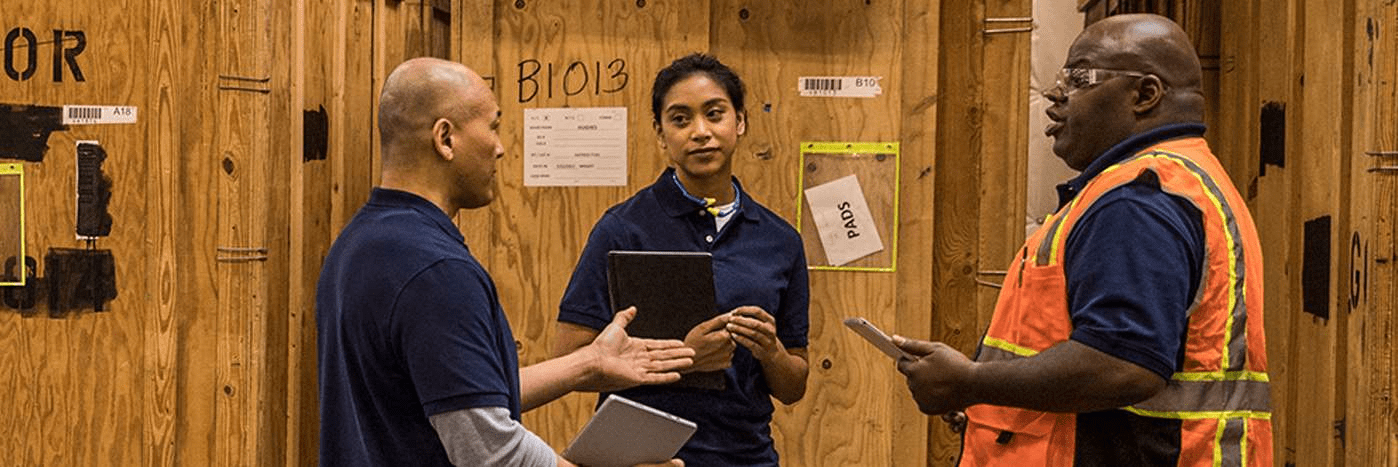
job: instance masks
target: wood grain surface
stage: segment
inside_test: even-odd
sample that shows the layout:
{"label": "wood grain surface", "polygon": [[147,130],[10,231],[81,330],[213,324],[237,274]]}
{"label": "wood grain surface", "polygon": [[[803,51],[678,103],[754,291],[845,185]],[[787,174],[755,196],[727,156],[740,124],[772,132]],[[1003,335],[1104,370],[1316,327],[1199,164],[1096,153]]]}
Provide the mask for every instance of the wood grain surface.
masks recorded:
{"label": "wood grain surface", "polygon": [[[115,259],[117,298],[95,309],[50,310],[46,300],[25,311],[0,304],[0,379],[0,465],[315,465],[317,454],[314,291],[324,253],[379,179],[375,102],[387,72],[409,56],[443,56],[465,62],[491,81],[500,103],[506,156],[498,162],[499,199],[487,208],[462,213],[457,219],[470,247],[494,276],[526,365],[548,356],[560,296],[591,227],[605,209],[652,182],[664,166],[651,125],[648,89],[658,68],[691,51],[711,52],[736,69],[748,84],[748,132],[737,149],[735,171],[752,197],[795,222],[801,141],[901,142],[897,272],[811,271],[811,379],[805,400],[777,409],[772,432],[785,465],[952,465],[960,443],[939,421],[917,412],[894,365],[838,324],[845,316],[862,315],[894,333],[946,342],[969,354],[987,323],[998,290],[991,286],[1023,238],[1025,164],[1027,89],[1028,33],[986,34],[987,19],[1030,16],[1029,0],[743,2],[735,0],[500,0],[78,1],[7,4],[0,34],[26,28],[37,40],[12,40],[9,67],[34,73],[22,79],[0,74],[0,103],[39,106],[75,104],[138,106],[137,124],[71,126],[51,133],[42,162],[25,162],[27,249],[47,281],[44,255],[56,247],[108,249]],[[1167,10],[1190,32],[1205,65],[1211,143],[1250,205],[1262,236],[1278,465],[1398,465],[1398,421],[1393,400],[1398,265],[1398,175],[1372,167],[1398,165],[1398,157],[1363,154],[1398,150],[1398,9],[1391,0],[1179,2],[1133,3]],[[627,107],[628,183],[618,187],[524,187],[522,116],[526,108]],[[112,182],[112,233],[90,245],[75,238],[76,141],[98,141],[108,155],[102,169]],[[1330,215],[1328,321],[1303,312],[1303,223]],[[596,396],[578,393],[525,415],[524,423],[557,449],[566,444],[590,415]],[[795,86],[801,76],[877,76],[883,93],[870,99],[800,97]],[[1261,109],[1270,103],[1285,107],[1282,135],[1261,134]],[[1260,164],[1261,142],[1284,136],[1286,164]],[[879,203],[889,202],[894,180],[870,176],[860,181]],[[78,30],[87,42],[74,59],[84,80],[62,59]],[[307,157],[307,142],[323,141],[324,157]]]}

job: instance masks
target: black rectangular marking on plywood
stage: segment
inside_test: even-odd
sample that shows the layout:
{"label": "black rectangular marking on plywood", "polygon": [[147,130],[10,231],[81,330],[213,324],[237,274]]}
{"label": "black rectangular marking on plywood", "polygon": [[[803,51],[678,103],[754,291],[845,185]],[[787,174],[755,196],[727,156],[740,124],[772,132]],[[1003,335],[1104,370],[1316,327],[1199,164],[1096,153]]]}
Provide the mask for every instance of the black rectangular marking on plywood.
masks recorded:
{"label": "black rectangular marking on plywood", "polygon": [[86,249],[51,248],[44,257],[46,278],[49,285],[48,301],[50,317],[62,317],[72,310],[90,310],[100,312],[108,310],[107,303],[116,298],[115,271],[114,259],[110,250]]}
{"label": "black rectangular marking on plywood", "polygon": [[1304,222],[1303,257],[1301,280],[1303,311],[1328,320],[1330,316],[1330,285],[1331,247],[1331,217],[1327,215]]}
{"label": "black rectangular marking on plywood", "polygon": [[1285,102],[1265,102],[1261,110],[1259,126],[1259,160],[1259,176],[1266,176],[1266,166],[1271,165],[1281,168],[1285,168],[1285,147],[1286,119]]}
{"label": "black rectangular marking on plywood", "polygon": [[77,185],[77,210],[76,233],[84,237],[104,237],[110,234],[113,219],[107,209],[111,196],[111,179],[104,174],[102,167],[107,155],[106,151],[99,145],[91,142],[80,142],[77,147],[78,180]]}
{"label": "black rectangular marking on plywood", "polygon": [[329,125],[327,112],[323,106],[319,106],[319,110],[303,110],[303,162],[309,162],[315,160],[326,160],[328,147],[328,137]]}
{"label": "black rectangular marking on plywood", "polygon": [[4,104],[0,104],[0,159],[14,159],[31,162],[41,162],[48,148],[47,144],[50,134],[54,131],[66,130],[66,126],[62,124],[62,107],[52,107]]}

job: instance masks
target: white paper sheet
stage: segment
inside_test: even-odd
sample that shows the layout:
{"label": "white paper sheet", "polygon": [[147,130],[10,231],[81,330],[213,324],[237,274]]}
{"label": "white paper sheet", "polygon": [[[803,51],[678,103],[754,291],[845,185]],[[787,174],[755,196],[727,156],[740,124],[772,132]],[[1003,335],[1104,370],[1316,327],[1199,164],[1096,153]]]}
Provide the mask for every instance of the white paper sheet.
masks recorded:
{"label": "white paper sheet", "polygon": [[880,251],[884,248],[861,188],[855,175],[851,175],[809,188],[804,193],[811,209],[812,219],[817,228],[829,265],[840,266],[873,253]]}
{"label": "white paper sheet", "polygon": [[622,186],[626,185],[627,111],[625,107],[591,108],[530,108],[524,110],[524,186]]}

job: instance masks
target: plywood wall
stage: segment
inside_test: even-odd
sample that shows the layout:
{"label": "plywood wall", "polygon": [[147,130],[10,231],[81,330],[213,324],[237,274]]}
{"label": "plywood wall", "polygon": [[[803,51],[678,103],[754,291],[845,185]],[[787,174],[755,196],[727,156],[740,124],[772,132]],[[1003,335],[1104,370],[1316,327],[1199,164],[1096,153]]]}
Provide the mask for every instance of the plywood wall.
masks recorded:
{"label": "plywood wall", "polygon": [[1355,2],[1353,20],[1345,26],[1351,38],[1354,97],[1352,107],[1352,150],[1340,157],[1350,160],[1350,229],[1340,232],[1338,257],[1342,265],[1337,307],[1345,313],[1346,357],[1343,362],[1348,371],[1344,411],[1345,428],[1343,465],[1398,465],[1398,405],[1393,396],[1398,380],[1395,376],[1398,360],[1398,277],[1394,273],[1398,258],[1398,175],[1398,6],[1391,2]]}
{"label": "plywood wall", "polygon": [[[15,465],[58,465],[120,463],[140,464],[152,456],[170,452],[153,441],[173,438],[175,397],[170,333],[174,330],[172,304],[190,295],[152,273],[153,267],[176,268],[180,260],[147,245],[171,246],[177,240],[161,231],[164,204],[175,204],[176,190],[148,198],[141,194],[161,161],[147,156],[155,144],[168,144],[179,135],[148,126],[116,125],[108,126],[77,126],[50,134],[42,161],[24,162],[27,185],[28,254],[41,263],[49,247],[86,247],[75,239],[75,141],[97,139],[109,154],[103,169],[114,181],[109,211],[115,220],[111,236],[95,242],[97,248],[110,250],[116,257],[119,297],[107,303],[104,312],[76,311],[51,318],[46,303],[24,311],[0,304],[0,346],[6,349],[0,363],[0,382],[11,399],[0,411],[0,418],[9,427],[0,450],[0,463]],[[168,68],[154,67],[162,32],[151,28],[166,11],[153,10],[146,2],[116,2],[80,6],[47,2],[5,6],[4,33],[22,28],[36,34],[38,41],[8,45],[17,61],[8,62],[18,70],[33,69],[28,80],[0,75],[0,102],[46,106],[69,104],[134,105],[149,113],[144,120],[150,122],[154,103],[199,90],[190,82],[175,83]],[[65,62],[56,81],[50,54],[58,46],[76,47],[76,42],[53,42],[53,30],[83,31],[87,47],[74,58],[85,79],[79,82]],[[160,318],[146,319],[131,311],[149,304]],[[125,70],[136,65],[152,72],[139,77]],[[36,50],[37,62],[27,62],[28,50]],[[5,289],[10,298],[25,292]],[[36,276],[46,276],[41,264]]]}
{"label": "plywood wall", "polygon": [[1275,460],[1286,465],[1398,465],[1394,405],[1392,401],[1394,340],[1392,270],[1394,239],[1391,219],[1395,218],[1393,172],[1370,170],[1393,160],[1364,153],[1394,150],[1394,117],[1394,6],[1389,2],[1355,0],[1331,4],[1285,1],[1225,2],[1221,13],[1223,24],[1244,26],[1222,29],[1219,131],[1210,134],[1237,185],[1243,189],[1259,225],[1265,257],[1267,326],[1274,412]]}
{"label": "plywood wall", "polygon": [[[495,4],[494,77],[506,124],[501,128],[507,155],[500,165],[502,197],[487,209],[462,215],[464,229],[496,279],[527,364],[547,357],[559,299],[591,226],[605,209],[652,182],[665,165],[650,128],[649,88],[655,72],[673,59],[696,50],[714,53],[739,72],[748,86],[749,131],[736,153],[735,171],[751,194],[778,213],[794,221],[797,203],[799,146],[802,141],[897,141],[910,130],[919,136],[903,142],[904,163],[928,169],[904,180],[901,189],[914,200],[931,200],[934,131],[923,127],[935,114],[935,68],[937,9],[918,4],[909,15],[901,4],[828,2],[759,5],[717,1],[688,3],[589,1],[557,3],[501,1]],[[841,318],[859,313],[881,323],[907,323],[908,334],[926,336],[931,312],[926,290],[930,282],[929,243],[901,252],[899,273],[812,272],[811,390],[804,401],[778,410],[773,430],[784,460],[791,465],[887,465],[897,458],[920,464],[925,451],[927,419],[917,414],[909,398],[897,396],[902,384],[891,364],[838,325]],[[522,186],[521,114],[524,108],[622,106],[629,108],[628,185],[614,188],[531,188]],[[596,399],[591,395],[574,395],[525,415],[525,423],[556,447],[562,447],[585,421]],[[875,99],[822,99],[797,97],[798,76],[882,76],[884,93]],[[604,92],[571,93],[559,85],[574,62],[595,70],[601,65]],[[902,220],[916,238],[929,234],[930,202],[905,202]],[[917,56],[906,56],[906,31],[917,29]],[[870,388],[884,388],[885,397],[866,397]],[[905,130],[905,118],[920,126]],[[829,115],[819,120],[801,115]]]}
{"label": "plywood wall", "polygon": [[[56,247],[111,251],[117,296],[101,307],[53,311],[44,299],[22,309],[0,303],[0,386],[11,401],[0,408],[0,465],[315,465],[317,444],[314,289],[323,253],[378,180],[375,99],[384,77],[402,59],[428,54],[461,60],[491,80],[501,105],[507,156],[499,163],[501,196],[495,204],[457,217],[469,245],[494,276],[527,364],[547,357],[558,300],[588,232],[603,210],[644,186],[663,168],[650,127],[648,89],[656,70],[689,51],[711,51],[738,70],[749,86],[749,132],[737,150],[736,172],[753,196],[792,221],[797,204],[800,141],[896,141],[902,145],[897,273],[812,271],[811,387],[803,402],[778,409],[773,430],[786,465],[951,465],[959,442],[941,423],[919,414],[891,364],[838,325],[839,318],[857,313],[908,336],[943,340],[969,353],[988,320],[1002,269],[1023,238],[1024,186],[1026,139],[1028,32],[986,32],[1028,27],[1029,0],[740,2],[639,0],[499,1],[374,0],[82,1],[7,5],[0,35],[23,28],[36,35],[32,45],[17,31],[7,74],[0,76],[0,104],[47,106],[86,104],[138,106],[137,124],[72,126],[51,133],[42,160],[25,161],[28,251],[47,280],[43,255]],[[1290,0],[1251,0],[1208,7],[1180,1],[1176,12],[1200,40],[1206,66],[1215,49],[1217,86],[1210,138],[1258,218],[1263,242],[1278,461],[1303,465],[1398,465],[1394,378],[1398,173],[1380,168],[1398,165],[1394,112],[1398,101],[1398,7],[1381,0],[1348,0],[1338,7]],[[522,186],[522,112],[530,107],[628,107],[628,185],[602,188],[538,188]],[[103,169],[112,181],[112,234],[91,243],[75,239],[75,143],[96,139],[109,154]],[[573,395],[525,415],[526,425],[560,448],[585,421],[595,397]],[[795,79],[813,75],[881,76],[882,95],[872,99],[801,98]],[[1306,222],[1327,216],[1330,230],[1311,230],[1331,254],[1307,257]],[[87,39],[75,60],[82,82],[60,52],[76,46],[75,30]],[[560,87],[582,67],[590,87]],[[1306,312],[1317,289],[1328,319]],[[1323,284],[1303,282],[1307,271],[1323,273]]]}

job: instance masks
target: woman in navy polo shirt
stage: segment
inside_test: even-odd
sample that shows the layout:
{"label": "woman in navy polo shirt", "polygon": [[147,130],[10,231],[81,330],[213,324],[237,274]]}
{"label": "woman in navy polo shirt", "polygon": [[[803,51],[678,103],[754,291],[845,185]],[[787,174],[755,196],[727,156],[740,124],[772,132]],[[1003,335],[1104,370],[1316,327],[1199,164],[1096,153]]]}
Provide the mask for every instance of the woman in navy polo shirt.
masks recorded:
{"label": "woman in navy polo shirt", "polygon": [[692,329],[684,342],[696,351],[692,371],[724,370],[725,390],[643,386],[618,393],[697,423],[699,429],[677,456],[692,466],[778,465],[770,429],[773,397],[787,405],[804,397],[807,376],[808,282],[802,241],[791,225],[746,194],[732,173],[733,154],[747,124],[742,80],[728,67],[709,55],[693,54],[676,60],[657,74],[652,91],[653,123],[661,151],[668,157],[669,167],[649,186],[607,211],[594,227],[560,305],[554,354],[565,354],[591,341],[614,315],[608,302],[606,272],[608,250],[706,251],[712,254],[717,306],[729,311]]}

